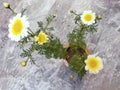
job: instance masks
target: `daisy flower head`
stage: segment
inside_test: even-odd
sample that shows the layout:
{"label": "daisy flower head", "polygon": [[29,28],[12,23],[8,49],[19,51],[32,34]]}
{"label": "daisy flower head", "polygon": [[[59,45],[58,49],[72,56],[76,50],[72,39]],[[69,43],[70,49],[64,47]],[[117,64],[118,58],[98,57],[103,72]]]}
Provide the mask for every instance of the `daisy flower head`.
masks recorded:
{"label": "daisy flower head", "polygon": [[85,70],[87,70],[91,73],[95,74],[99,72],[99,70],[103,69],[103,63],[101,58],[97,56],[93,55],[89,55],[85,61],[86,67],[85,65]]}
{"label": "daisy flower head", "polygon": [[82,23],[83,23],[87,25],[93,25],[91,24],[95,23],[96,16],[95,13],[94,13],[90,10],[86,11],[85,10],[81,16],[81,19]]}
{"label": "daisy flower head", "polygon": [[34,38],[36,42],[38,42],[39,45],[43,45],[45,43],[49,40],[48,35],[41,31],[40,31],[37,37],[36,35]]}
{"label": "daisy flower head", "polygon": [[28,35],[27,30],[28,32],[29,22],[28,23],[27,18],[24,14],[23,17],[20,12],[19,14],[18,14],[14,17],[11,19],[10,18],[10,22],[8,26],[9,27],[8,31],[9,31],[8,37],[12,40],[14,41],[18,41],[22,38]]}

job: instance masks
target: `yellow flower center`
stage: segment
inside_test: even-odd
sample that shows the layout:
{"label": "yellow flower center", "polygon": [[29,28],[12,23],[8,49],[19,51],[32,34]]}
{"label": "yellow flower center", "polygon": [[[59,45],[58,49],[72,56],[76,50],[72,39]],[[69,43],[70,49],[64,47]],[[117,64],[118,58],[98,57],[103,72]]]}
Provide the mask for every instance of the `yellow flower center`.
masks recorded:
{"label": "yellow flower center", "polygon": [[20,19],[16,19],[18,20],[15,20],[14,24],[13,22],[12,31],[13,35],[17,35],[21,34],[21,33],[23,29],[23,24],[21,20]]}
{"label": "yellow flower center", "polygon": [[89,21],[88,22],[92,20],[93,17],[92,14],[89,13],[84,16],[85,21]]}
{"label": "yellow flower center", "polygon": [[97,58],[90,58],[88,62],[88,66],[90,69],[95,70],[99,68],[99,60],[98,62]]}

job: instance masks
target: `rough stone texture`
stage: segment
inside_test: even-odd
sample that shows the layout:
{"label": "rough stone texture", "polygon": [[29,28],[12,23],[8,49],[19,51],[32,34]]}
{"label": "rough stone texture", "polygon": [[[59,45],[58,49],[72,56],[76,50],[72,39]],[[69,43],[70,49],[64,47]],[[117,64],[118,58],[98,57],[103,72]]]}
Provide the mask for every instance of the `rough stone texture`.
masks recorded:
{"label": "rough stone texture", "polygon": [[[53,14],[53,13],[57,14],[57,18],[55,22],[51,25],[55,27],[55,30],[53,33],[57,36],[58,36],[63,44],[67,43],[67,39],[66,37],[67,33],[71,32],[74,25],[73,20],[73,16],[68,11],[72,9],[75,10],[79,13],[85,10],[91,9],[95,11],[97,13],[102,15],[103,17],[102,21],[99,23],[98,28],[98,32],[91,35],[89,34],[86,39],[88,46],[90,50],[91,54],[98,53],[99,56],[103,58],[104,62],[104,68],[99,74],[95,75],[94,75],[87,73],[81,81],[77,76],[76,76],[74,72],[70,71],[65,65],[63,61],[64,60],[47,59],[43,56],[37,55],[33,55],[36,60],[37,65],[32,65],[29,63],[27,67],[23,68],[19,64],[22,59],[19,55],[20,55],[21,50],[15,46],[18,44],[8,39],[7,34],[8,34],[7,27],[8,22],[10,17],[13,17],[12,13],[9,11],[3,8],[2,4],[3,0],[0,0],[0,12],[1,10],[0,19],[0,73],[0,90],[120,90],[120,51],[119,47],[120,43],[120,8],[120,0],[5,0],[9,2],[10,2],[11,6],[18,12],[23,8],[27,9],[26,15],[28,15],[32,30],[35,31],[37,28],[37,24],[35,23],[39,20],[45,20],[45,19],[49,14]],[[72,80],[70,80],[68,76],[72,74],[76,77]]]}

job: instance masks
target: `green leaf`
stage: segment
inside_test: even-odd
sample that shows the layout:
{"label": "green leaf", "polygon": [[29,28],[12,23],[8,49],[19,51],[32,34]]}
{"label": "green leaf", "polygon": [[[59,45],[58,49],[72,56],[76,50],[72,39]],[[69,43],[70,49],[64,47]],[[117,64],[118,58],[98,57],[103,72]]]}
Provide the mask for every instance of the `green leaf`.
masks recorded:
{"label": "green leaf", "polygon": [[42,28],[43,28],[43,23],[44,22],[40,21],[38,22],[37,22],[39,27]]}
{"label": "green leaf", "polygon": [[54,30],[54,27],[49,27],[48,29],[50,30]]}
{"label": "green leaf", "polygon": [[86,55],[83,54],[81,57],[78,53],[76,54],[75,52],[75,54],[70,60],[69,66],[71,70],[75,72],[76,73],[77,73],[78,77],[79,75],[81,79],[86,73],[84,60],[86,59]]}
{"label": "green leaf", "polygon": [[21,13],[21,17],[22,17],[27,9],[22,9]]}

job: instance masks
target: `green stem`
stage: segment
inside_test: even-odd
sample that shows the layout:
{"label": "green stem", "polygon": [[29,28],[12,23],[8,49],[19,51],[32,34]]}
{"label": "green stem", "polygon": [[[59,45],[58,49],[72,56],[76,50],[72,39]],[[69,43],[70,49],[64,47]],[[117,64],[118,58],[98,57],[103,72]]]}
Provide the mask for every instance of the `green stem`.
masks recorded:
{"label": "green stem", "polygon": [[80,73],[82,69],[83,69],[85,65],[84,63],[80,69]]}
{"label": "green stem", "polygon": [[74,14],[75,15],[79,15],[74,12],[74,11],[70,12]]}
{"label": "green stem", "polygon": [[29,58],[27,58],[26,62],[28,62]]}
{"label": "green stem", "polygon": [[34,32],[29,28],[28,28],[31,33],[31,35],[34,35]]}
{"label": "green stem", "polygon": [[44,29],[45,30],[46,30],[49,24],[50,23],[47,23]]}
{"label": "green stem", "polygon": [[9,8],[12,12],[13,14],[17,14],[13,9],[9,7]]}
{"label": "green stem", "polygon": [[44,32],[48,27],[48,25],[52,22],[55,17],[53,15],[50,21],[51,22],[47,21],[46,27],[45,25]]}

